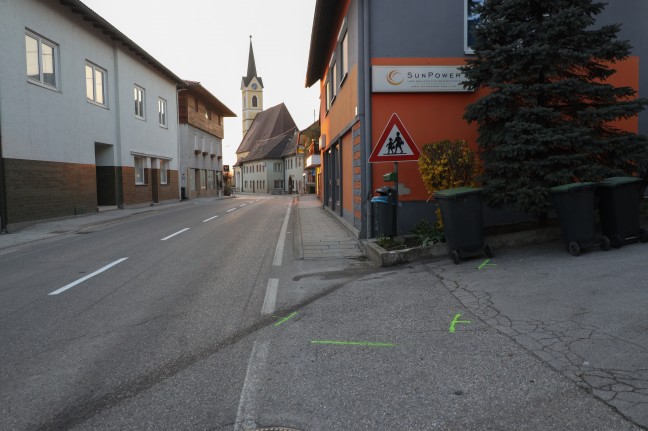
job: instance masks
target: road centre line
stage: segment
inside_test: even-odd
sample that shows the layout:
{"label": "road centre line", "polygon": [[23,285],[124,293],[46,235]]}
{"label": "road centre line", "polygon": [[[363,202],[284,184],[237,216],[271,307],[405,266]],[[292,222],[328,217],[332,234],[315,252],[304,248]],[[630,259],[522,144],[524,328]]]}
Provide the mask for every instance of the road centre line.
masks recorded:
{"label": "road centre line", "polygon": [[281,266],[282,262],[283,250],[285,245],[285,241],[287,230],[288,223],[291,209],[291,206],[288,206],[284,220],[282,225],[278,242],[275,251],[273,262],[273,266]]}
{"label": "road centre line", "polygon": [[211,217],[205,220],[203,220],[203,223],[207,222],[219,217],[218,215]]}
{"label": "road centre line", "polygon": [[248,204],[243,203],[245,204],[241,204],[240,206],[241,208],[247,205]]}
{"label": "road centre line", "polygon": [[260,342],[255,341],[250,356],[239,403],[236,419],[234,426],[234,431],[250,430],[258,428],[254,420],[257,413],[257,403],[255,398],[256,388],[261,382],[262,376],[267,360],[269,353],[269,341]]}
{"label": "road centre line", "polygon": [[188,230],[191,228],[186,228],[177,232],[166,237],[161,239],[161,241],[165,241]]}
{"label": "road centre line", "polygon": [[261,314],[271,314],[274,312],[279,281],[278,279],[270,278],[267,283],[266,293],[262,307]]}
{"label": "road centre line", "polygon": [[225,211],[228,213],[236,210],[238,208],[232,208],[232,209]]}
{"label": "road centre line", "polygon": [[58,289],[48,294],[49,295],[57,295],[95,276],[126,260],[129,258],[125,257],[111,263],[103,267],[96,271],[81,278],[76,281]]}

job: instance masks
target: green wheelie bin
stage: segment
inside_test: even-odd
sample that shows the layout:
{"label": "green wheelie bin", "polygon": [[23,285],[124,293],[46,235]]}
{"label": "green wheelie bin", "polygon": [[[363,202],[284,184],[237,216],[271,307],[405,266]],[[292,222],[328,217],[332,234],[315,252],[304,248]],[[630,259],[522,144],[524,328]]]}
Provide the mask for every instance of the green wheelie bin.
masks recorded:
{"label": "green wheelie bin", "polygon": [[459,263],[461,259],[483,253],[490,257],[494,256],[493,248],[484,244],[481,189],[470,187],[459,187],[435,192],[435,199],[441,210],[445,236],[450,256],[455,264]]}
{"label": "green wheelie bin", "polygon": [[641,179],[634,177],[610,177],[598,183],[597,192],[599,199],[599,213],[602,233],[610,239],[612,247],[618,248],[627,243],[639,241],[648,242],[648,231],[640,227],[640,206],[643,188]]}

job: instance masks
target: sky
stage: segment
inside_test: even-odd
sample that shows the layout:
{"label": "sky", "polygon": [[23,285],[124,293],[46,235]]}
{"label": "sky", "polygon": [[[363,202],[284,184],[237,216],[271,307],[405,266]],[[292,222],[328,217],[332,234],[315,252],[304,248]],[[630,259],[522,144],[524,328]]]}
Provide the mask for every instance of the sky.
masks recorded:
{"label": "sky", "polygon": [[251,34],[257,72],[264,82],[263,108],[267,109],[284,102],[300,130],[315,122],[319,103],[319,88],[317,84],[307,89],[305,83],[315,0],[184,0],[178,3],[156,0],[81,0],[88,6],[182,79],[198,81],[238,116],[224,120],[223,163],[232,165],[236,160],[235,152],[242,139],[242,113],[241,78],[246,74]]}

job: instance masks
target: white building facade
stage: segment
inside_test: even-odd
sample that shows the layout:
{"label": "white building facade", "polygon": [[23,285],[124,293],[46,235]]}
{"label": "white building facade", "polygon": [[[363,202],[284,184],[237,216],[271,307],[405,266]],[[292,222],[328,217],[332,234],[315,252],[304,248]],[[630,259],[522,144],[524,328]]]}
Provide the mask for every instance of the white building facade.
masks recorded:
{"label": "white building facade", "polygon": [[2,222],[3,227],[90,211],[102,205],[135,206],[179,199],[178,168],[178,133],[177,86],[183,84],[180,79],[81,2],[71,1],[65,3],[30,0],[7,0],[2,2],[0,18],[0,73],[1,180]]}

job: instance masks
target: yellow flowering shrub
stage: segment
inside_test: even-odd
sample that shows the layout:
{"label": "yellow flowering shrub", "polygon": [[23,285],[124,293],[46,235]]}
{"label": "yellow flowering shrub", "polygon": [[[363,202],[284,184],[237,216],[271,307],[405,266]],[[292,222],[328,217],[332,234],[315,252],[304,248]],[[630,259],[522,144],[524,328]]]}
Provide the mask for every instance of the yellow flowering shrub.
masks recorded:
{"label": "yellow flowering shrub", "polygon": [[462,140],[444,140],[439,142],[427,144],[423,146],[418,162],[419,171],[426,188],[431,195],[436,191],[465,186],[475,186],[478,169],[478,162],[474,152],[469,147],[466,141]]}

